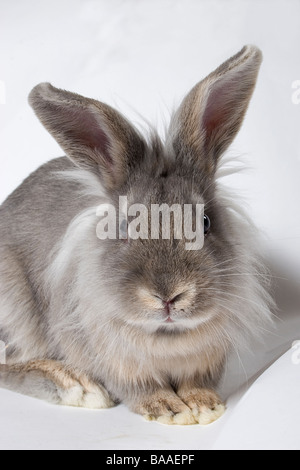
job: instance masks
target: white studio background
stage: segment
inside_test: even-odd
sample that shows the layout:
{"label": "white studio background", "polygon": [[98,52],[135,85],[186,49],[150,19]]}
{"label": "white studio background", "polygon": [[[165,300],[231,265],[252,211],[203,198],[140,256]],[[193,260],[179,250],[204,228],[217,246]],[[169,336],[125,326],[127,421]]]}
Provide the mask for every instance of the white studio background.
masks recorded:
{"label": "white studio background", "polygon": [[[265,238],[272,253],[298,268],[300,264],[300,93],[292,85],[300,87],[300,0],[12,0],[0,0],[0,204],[18,184],[42,163],[63,153],[51,136],[44,130],[27,103],[27,97],[31,89],[40,82],[49,81],[55,86],[98,99],[116,107],[135,123],[143,123],[142,115],[162,132],[171,112],[191,87],[246,44],[255,44],[261,48],[264,58],[257,85],[243,127],[227,154],[234,159],[241,155],[251,169],[223,181],[235,189],[247,203],[249,213]],[[24,403],[43,414],[43,404],[34,405],[27,399]],[[146,443],[149,428],[143,425]],[[7,420],[14,415],[7,407]],[[122,410],[121,419],[128,420],[127,414]],[[119,445],[113,441],[102,445]],[[140,423],[139,418],[134,417],[132,422]],[[209,432],[204,439],[209,441]],[[12,408],[15,399],[11,397]],[[119,413],[113,410],[113,417]],[[171,435],[179,435],[172,430]]]}

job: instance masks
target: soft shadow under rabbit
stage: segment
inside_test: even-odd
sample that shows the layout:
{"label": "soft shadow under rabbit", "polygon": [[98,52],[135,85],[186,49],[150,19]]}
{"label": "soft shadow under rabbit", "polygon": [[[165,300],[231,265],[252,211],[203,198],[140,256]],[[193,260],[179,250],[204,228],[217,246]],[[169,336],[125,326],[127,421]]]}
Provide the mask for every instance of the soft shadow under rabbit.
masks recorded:
{"label": "soft shadow under rabbit", "polygon": [[[246,46],[193,88],[173,115],[164,143],[156,134],[146,139],[119,113],[107,105],[54,87],[44,82],[32,90],[29,101],[40,120],[68,156],[48,162],[32,174],[0,207],[0,338],[7,343],[7,365],[0,368],[0,386],[63,405],[104,408],[123,401],[134,412],[166,424],[208,424],[221,416],[225,408],[215,391],[229,353],[250,335],[259,335],[271,316],[272,300],[264,283],[264,267],[256,250],[255,231],[235,200],[222,191],[215,179],[221,157],[239,130],[254,88],[261,60],[261,52],[255,46]],[[133,239],[99,240],[96,235],[98,205],[108,203],[118,207],[119,196],[127,196],[129,204],[196,204],[205,204],[204,245],[201,250],[186,251],[184,239]]]}

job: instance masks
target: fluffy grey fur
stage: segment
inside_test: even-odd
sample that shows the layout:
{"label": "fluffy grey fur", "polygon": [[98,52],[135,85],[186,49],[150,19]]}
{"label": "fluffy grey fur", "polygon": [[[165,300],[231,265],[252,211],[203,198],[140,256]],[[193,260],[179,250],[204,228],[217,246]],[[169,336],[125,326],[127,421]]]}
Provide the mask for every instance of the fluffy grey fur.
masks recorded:
{"label": "fluffy grey fur", "polygon": [[[225,410],[219,398],[212,390],[220,378],[228,353],[249,335],[258,335],[271,317],[272,300],[263,281],[264,267],[259,261],[252,224],[239,209],[238,202],[225,195],[216,181],[222,155],[238,132],[254,88],[261,59],[261,52],[255,46],[247,46],[193,88],[172,118],[165,143],[156,136],[148,143],[126,119],[107,105],[55,88],[49,84],[40,84],[31,92],[29,101],[41,122],[60,144],[68,156],[51,161],[32,174],[2,205],[0,211],[0,338],[7,343],[8,365],[0,368],[0,382],[2,386],[58,403],[81,406],[104,407],[123,401],[133,410],[149,418],[170,424],[208,423],[217,418]],[[130,204],[136,202],[144,204],[203,203],[211,222],[211,229],[201,251],[185,251],[185,240],[109,240],[101,241],[96,237],[97,207],[102,201],[118,205],[118,195],[127,195]],[[171,306],[172,322],[166,322],[166,312],[163,302],[175,299]]]}

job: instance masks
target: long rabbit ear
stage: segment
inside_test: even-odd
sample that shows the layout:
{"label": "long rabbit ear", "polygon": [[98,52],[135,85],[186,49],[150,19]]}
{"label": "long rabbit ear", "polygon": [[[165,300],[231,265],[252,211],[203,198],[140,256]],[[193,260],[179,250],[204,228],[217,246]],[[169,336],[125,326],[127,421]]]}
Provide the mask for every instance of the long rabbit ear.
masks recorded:
{"label": "long rabbit ear", "polygon": [[120,187],[126,180],[132,167],[138,164],[143,157],[145,149],[145,143],[133,126],[118,112],[106,104],[63,90],[55,88],[50,83],[43,83],[36,86],[29,95],[29,103],[44,126],[57,141],[67,155],[77,166],[92,171],[100,176],[106,188],[110,190]]}
{"label": "long rabbit ear", "polygon": [[257,47],[247,45],[240,52],[225,62],[203,80],[196,85],[186,97],[172,119],[169,131],[169,140],[175,151],[177,159],[185,160],[181,162],[194,166],[198,166],[207,173],[213,174],[219,158],[232,142],[241,125],[251,97],[253,92],[262,58],[261,52]]}

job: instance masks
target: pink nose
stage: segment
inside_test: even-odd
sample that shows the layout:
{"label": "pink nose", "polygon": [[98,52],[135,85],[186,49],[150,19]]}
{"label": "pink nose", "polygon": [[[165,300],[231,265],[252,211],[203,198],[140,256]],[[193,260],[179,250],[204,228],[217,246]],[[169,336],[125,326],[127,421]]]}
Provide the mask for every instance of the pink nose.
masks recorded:
{"label": "pink nose", "polygon": [[169,306],[173,304],[179,300],[183,295],[184,294],[180,294],[178,295],[177,295],[173,298],[170,300],[164,301],[166,300],[161,299],[164,305],[168,306],[169,304]]}
{"label": "pink nose", "polygon": [[163,300],[162,301],[162,302],[167,314],[170,314],[170,309],[173,304],[177,301],[178,301],[181,296],[181,294],[176,296],[172,299],[167,301]]}
{"label": "pink nose", "polygon": [[172,305],[172,301],[162,301],[163,303],[163,305],[167,314],[169,315],[170,313],[170,306]]}

